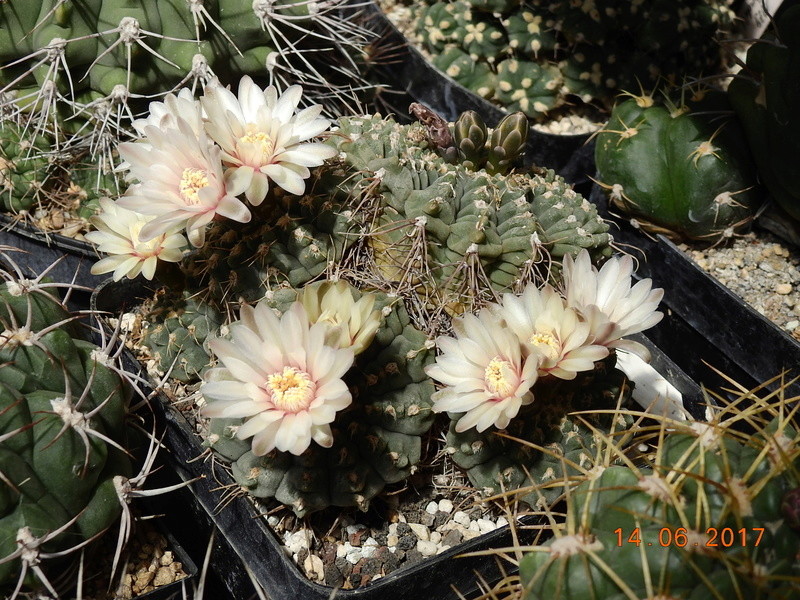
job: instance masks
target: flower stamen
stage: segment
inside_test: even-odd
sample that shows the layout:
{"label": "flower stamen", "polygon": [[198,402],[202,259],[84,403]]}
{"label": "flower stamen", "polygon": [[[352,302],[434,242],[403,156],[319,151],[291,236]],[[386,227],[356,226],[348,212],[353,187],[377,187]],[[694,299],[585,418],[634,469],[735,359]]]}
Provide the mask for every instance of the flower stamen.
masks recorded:
{"label": "flower stamen", "polygon": [[561,348],[559,342],[553,334],[547,333],[535,332],[529,339],[529,343],[533,345],[549,360],[554,360],[559,357]]}
{"label": "flower stamen", "polygon": [[485,370],[484,379],[488,390],[493,394],[497,396],[494,400],[500,400],[504,399],[513,393],[515,389],[515,375],[513,367],[509,361],[505,360],[496,355],[488,364]]}
{"label": "flower stamen", "polygon": [[308,374],[293,367],[284,367],[283,371],[268,376],[266,383],[266,388],[269,392],[273,403],[277,408],[292,413],[296,413],[307,408],[313,399],[316,386]]}
{"label": "flower stamen", "polygon": [[262,160],[268,159],[272,155],[275,146],[274,141],[265,131],[250,131],[239,138],[239,142],[244,143],[258,145],[262,154]]}
{"label": "flower stamen", "polygon": [[198,192],[210,184],[207,172],[205,170],[196,168],[184,168],[179,185],[180,196],[188,203],[193,205],[199,203],[199,197]]}

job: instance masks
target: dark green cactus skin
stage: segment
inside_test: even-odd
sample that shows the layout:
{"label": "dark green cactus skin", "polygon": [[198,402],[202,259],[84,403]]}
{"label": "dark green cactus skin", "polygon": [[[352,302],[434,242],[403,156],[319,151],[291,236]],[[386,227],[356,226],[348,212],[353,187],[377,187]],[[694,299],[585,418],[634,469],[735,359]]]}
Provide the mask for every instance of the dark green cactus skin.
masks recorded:
{"label": "dark green cactus skin", "polygon": [[214,337],[223,321],[222,315],[210,305],[184,293],[180,301],[170,297],[165,303],[159,303],[149,312],[150,318],[154,323],[143,332],[142,343],[149,348],[151,356],[156,360],[161,371],[182,382],[191,382],[197,380],[208,366],[210,360],[207,342]]}
{"label": "dark green cactus skin", "polygon": [[521,110],[533,118],[540,118],[578,100],[610,107],[617,91],[638,86],[653,87],[659,81],[718,73],[721,69],[721,54],[715,38],[731,30],[734,19],[731,0],[713,0],[632,2],[628,0],[596,0],[592,2],[577,2],[569,0],[532,0],[528,2],[486,2],[482,0],[456,0],[452,2],[430,2],[417,19],[416,32],[426,49],[434,55],[433,63],[464,86],[512,111]]}
{"label": "dark green cactus skin", "polygon": [[[8,83],[21,73],[33,68],[33,74],[14,84],[18,88],[43,83],[48,76],[49,62],[34,68],[44,57],[43,51],[56,39],[67,40],[62,51],[71,76],[71,85],[65,73],[58,77],[57,84],[62,94],[91,94],[83,100],[109,96],[119,84],[132,93],[148,95],[163,93],[182,81],[192,72],[196,55],[202,55],[213,70],[227,83],[236,82],[243,74],[264,75],[267,55],[292,43],[307,49],[320,46],[317,35],[325,32],[318,20],[309,16],[309,4],[281,1],[269,4],[273,15],[267,28],[259,17],[252,0],[207,0],[199,4],[208,14],[196,29],[192,6],[185,0],[94,0],[79,2],[11,0],[0,5],[0,63],[8,63],[29,57],[10,69],[0,71],[0,84]],[[137,44],[135,31],[121,43],[119,29],[125,18],[135,19],[142,33],[140,38],[153,52]],[[334,51],[326,55],[327,62],[335,62],[339,53]],[[292,25],[282,22],[281,17],[293,18]],[[314,32],[308,36],[300,28]],[[348,56],[341,45],[342,56]],[[219,27],[209,22],[209,16]],[[353,40],[343,40],[345,46]]]}
{"label": "dark green cactus skin", "polygon": [[[232,419],[212,419],[210,435],[206,443],[230,462],[236,482],[256,497],[275,499],[290,507],[299,517],[331,506],[368,508],[371,499],[388,485],[406,479],[414,470],[422,455],[422,436],[430,429],[434,418],[430,397],[434,390],[433,382],[424,374],[424,367],[432,361],[433,353],[426,345],[427,336],[412,326],[406,312],[396,300],[380,294],[376,302],[375,309],[384,309],[385,318],[372,344],[357,357],[355,365],[345,377],[353,395],[353,404],[339,415],[332,427],[334,442],[330,449],[313,444],[300,456],[275,450],[260,458],[252,453],[249,441],[234,438],[235,428],[241,421]],[[272,301],[277,310],[287,309],[297,293],[287,289],[272,294]]]}
{"label": "dark green cactus skin", "polygon": [[16,213],[30,210],[35,207],[46,186],[51,172],[48,154],[51,150],[50,141],[44,136],[24,131],[19,127],[9,122],[0,122],[0,210]]}
{"label": "dark green cactus skin", "polygon": [[[576,516],[585,543],[595,542],[591,550],[555,553],[546,551],[528,553],[519,564],[525,600],[548,598],[578,600],[593,598],[663,597],[696,599],[712,597],[797,598],[799,572],[800,536],[781,515],[781,499],[795,483],[800,459],[797,449],[797,432],[788,426],[778,434],[777,418],[753,436],[736,438],[721,431],[722,440],[708,448],[689,427],[667,434],[659,443],[657,464],[635,470],[626,465],[609,466],[596,479],[581,483],[571,494],[569,510]],[[554,538],[543,545],[545,549],[554,549],[559,542]],[[782,459],[773,458],[782,452]]]}
{"label": "dark green cactus skin", "polygon": [[[594,371],[582,373],[573,381],[549,379],[540,381],[533,387],[534,403],[522,408],[518,416],[513,419],[504,433],[514,439],[499,436],[493,428],[479,433],[475,428],[459,433],[454,430],[458,415],[454,415],[447,437],[447,449],[454,462],[465,470],[472,484],[487,495],[520,490],[516,498],[537,509],[549,507],[564,493],[567,479],[578,479],[594,466],[602,442],[587,424],[603,432],[626,430],[630,424],[623,415],[600,414],[569,416],[569,412],[589,410],[613,410],[620,402],[624,405],[631,389],[623,374],[614,368],[614,355],[596,364]],[[533,486],[542,486],[538,491],[524,490]],[[547,451],[532,447],[523,442],[529,442]]]}
{"label": "dark green cactus skin", "polygon": [[741,131],[736,120],[717,118],[728,106],[724,96],[711,93],[705,101],[679,110],[663,105],[642,106],[649,97],[630,98],[614,107],[609,123],[597,137],[595,156],[600,184],[610,193],[611,200],[616,207],[657,231],[689,239],[714,241],[731,236],[734,229],[750,222],[761,200],[750,155],[742,140]]}
{"label": "dark green cactus skin", "polygon": [[741,121],[761,178],[772,197],[793,219],[800,219],[800,191],[792,177],[800,150],[800,119],[796,114],[796,108],[800,103],[800,6],[791,6],[778,15],[774,29],[765,34],[764,39],[752,45],[748,50],[745,69],[731,81],[728,91],[731,103]]}
{"label": "dark green cactus skin", "polygon": [[[32,290],[13,282],[0,284],[0,328],[4,330],[0,353],[0,435],[9,437],[0,442],[0,560],[17,551],[16,536],[21,527],[28,527],[34,537],[41,538],[71,521],[71,525],[41,546],[41,552],[56,552],[68,549],[102,532],[115,522],[122,510],[113,481],[118,476],[131,476],[131,459],[119,449],[66,423],[54,410],[55,404],[67,397],[75,411],[72,416],[93,414],[88,418],[90,429],[125,447],[126,435],[125,417],[131,388],[113,371],[97,359],[98,347],[83,338],[75,323],[68,321],[46,333],[39,332],[71,317],[58,299],[41,289]],[[17,558],[0,564],[0,592],[13,590],[22,566]],[[51,563],[43,559],[42,568],[57,573],[65,566],[54,559]],[[29,568],[25,584],[36,587],[35,575]]]}

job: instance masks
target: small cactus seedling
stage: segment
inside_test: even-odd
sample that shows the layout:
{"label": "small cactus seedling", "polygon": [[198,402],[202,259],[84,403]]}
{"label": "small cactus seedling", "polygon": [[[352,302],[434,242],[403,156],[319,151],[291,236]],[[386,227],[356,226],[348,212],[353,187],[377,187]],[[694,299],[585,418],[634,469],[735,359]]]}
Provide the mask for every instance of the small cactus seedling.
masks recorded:
{"label": "small cactus seedling", "polygon": [[610,191],[610,198],[615,207],[634,217],[649,230],[677,237],[718,242],[730,238],[735,230],[750,223],[761,200],[748,150],[742,143],[738,123],[727,114],[724,94],[709,91],[702,101],[677,105],[668,102],[656,105],[652,97],[645,95],[625,99],[614,108],[609,122],[597,136],[595,155],[600,185]]}

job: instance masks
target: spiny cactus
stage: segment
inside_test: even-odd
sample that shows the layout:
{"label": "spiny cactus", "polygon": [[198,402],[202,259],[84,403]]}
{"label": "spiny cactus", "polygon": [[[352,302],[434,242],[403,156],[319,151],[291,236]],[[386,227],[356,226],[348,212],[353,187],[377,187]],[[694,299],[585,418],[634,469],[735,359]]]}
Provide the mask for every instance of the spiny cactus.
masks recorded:
{"label": "spiny cactus", "polygon": [[[531,280],[544,280],[551,265],[555,274],[562,257],[587,247],[596,261],[611,253],[608,225],[597,215],[596,209],[550,170],[541,175],[513,172],[493,175],[483,169],[474,172],[475,155],[467,155],[466,145],[471,133],[463,118],[455,129],[464,164],[450,164],[433,149],[421,124],[403,125],[376,116],[340,118],[337,131],[325,142],[338,151],[338,156],[313,172],[305,194],[299,201],[276,190],[276,198],[270,202],[272,214],[244,224],[218,224],[209,231],[209,243],[194,257],[189,269],[190,279],[203,279],[217,296],[259,298],[258,286],[245,293],[244,286],[286,277],[294,288],[330,269],[331,274],[341,271],[369,286],[393,292],[410,301],[409,308],[414,315],[439,310],[459,312]],[[492,148],[482,161],[507,161]],[[418,318],[422,328],[436,323],[430,319]],[[496,147],[495,134],[481,133]],[[484,131],[473,121],[473,130]]]}
{"label": "spiny cactus", "polygon": [[[328,328],[326,338],[333,347],[349,348],[351,343],[358,355],[344,377],[352,394],[352,403],[331,423],[328,447],[312,444],[300,453],[273,448],[265,453],[258,450],[257,443],[236,436],[247,424],[241,419],[212,417],[207,445],[232,462],[232,473],[237,483],[258,498],[274,498],[290,507],[299,516],[332,506],[368,508],[370,501],[388,485],[403,480],[413,473],[422,455],[422,437],[432,425],[434,415],[429,405],[434,386],[422,370],[432,357],[426,335],[413,327],[399,300],[382,294],[362,294],[342,281],[335,292],[329,282],[318,282],[304,287],[298,302],[296,291],[286,288],[269,295],[262,303],[282,313],[297,305],[316,305],[322,309],[304,311]],[[344,315],[343,306],[327,306],[324,297],[331,293],[353,295],[353,312]],[[358,343],[357,330],[370,320],[375,320],[368,328],[375,340]],[[340,338],[349,328],[357,333],[352,339],[348,333],[346,345]],[[293,345],[295,354],[300,340],[283,340],[282,344]],[[361,313],[376,316],[360,320]],[[207,381],[218,381],[210,372]],[[315,390],[322,391],[319,382]]]}
{"label": "spiny cactus", "polygon": [[5,212],[18,213],[30,211],[44,194],[45,187],[53,185],[53,173],[50,167],[50,140],[46,137],[24,129],[12,123],[0,121],[0,208]]}
{"label": "spiny cactus", "polygon": [[782,208],[795,219],[800,219],[800,194],[790,175],[792,168],[791,158],[800,152],[800,121],[792,109],[800,100],[800,94],[795,84],[800,73],[798,62],[800,58],[800,6],[785,5],[786,9],[778,15],[773,27],[757,42],[748,49],[745,67],[732,80],[728,89],[729,98],[741,122],[761,178],[769,193]]}
{"label": "spiny cactus", "polygon": [[677,237],[718,242],[730,238],[735,230],[750,223],[761,199],[750,155],[744,144],[738,122],[729,116],[730,108],[722,92],[704,91],[702,100],[675,104],[668,100],[659,104],[649,95],[636,96],[625,99],[614,108],[609,122],[597,136],[595,155],[600,185],[607,190],[614,206],[635,217],[646,229]]}
{"label": "spiny cactus", "polygon": [[566,531],[557,528],[555,537],[527,554],[520,564],[521,595],[526,599],[551,598],[708,598],[739,597],[791,599],[797,596],[800,583],[800,535],[792,529],[790,515],[782,511],[782,500],[796,494],[800,464],[798,432],[781,398],[774,397],[751,404],[758,391],[746,392],[729,408],[713,409],[710,422],[663,422],[650,429],[640,441],[656,445],[646,460],[634,462],[618,453],[621,463],[597,471],[568,495]]}
{"label": "spiny cactus", "polygon": [[457,81],[512,111],[521,110],[531,118],[541,118],[577,101],[608,106],[618,91],[641,85],[650,86],[662,79],[668,80],[714,74],[721,70],[722,58],[716,37],[731,32],[735,17],[731,0],[672,1],[630,2],[626,0],[598,0],[591,2],[536,0],[524,3],[457,0],[453,2],[432,2],[421,12],[416,24],[416,33],[427,49],[434,54],[433,63]]}
{"label": "spiny cactus", "polygon": [[58,290],[43,279],[28,280],[3,269],[0,287],[0,399],[0,581],[0,590],[14,598],[21,589],[44,588],[56,597],[58,584],[73,585],[67,565],[80,556],[80,549],[118,521],[127,498],[122,487],[132,476],[131,460],[126,448],[127,431],[125,421],[131,390],[130,384],[120,376],[104,349],[92,344],[58,298]]}

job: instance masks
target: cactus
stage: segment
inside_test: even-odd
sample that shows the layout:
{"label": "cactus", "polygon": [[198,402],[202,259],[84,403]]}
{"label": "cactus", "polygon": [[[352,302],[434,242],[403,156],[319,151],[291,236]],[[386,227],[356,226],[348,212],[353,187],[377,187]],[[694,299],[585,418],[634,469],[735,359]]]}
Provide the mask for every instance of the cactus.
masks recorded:
{"label": "cactus", "polygon": [[658,104],[648,95],[627,98],[615,107],[609,122],[598,135],[595,154],[600,185],[609,191],[611,202],[625,213],[632,215],[649,230],[695,240],[721,241],[730,238],[736,229],[748,224],[752,220],[760,198],[749,152],[743,143],[738,123],[724,116],[727,105],[724,94],[709,91],[702,100],[678,105],[669,102]]}
{"label": "cactus", "polygon": [[[422,370],[432,357],[425,335],[410,324],[409,317],[397,300],[382,294],[374,294],[374,309],[382,315],[374,340],[361,352],[345,378],[354,395],[353,404],[337,418],[332,427],[332,442],[329,448],[313,444],[300,454],[274,449],[265,454],[257,453],[248,440],[236,438],[236,432],[242,425],[242,419],[212,418],[206,444],[230,461],[233,475],[237,483],[258,498],[274,498],[288,506],[299,516],[331,506],[368,508],[370,500],[390,484],[403,480],[413,473],[422,456],[422,436],[430,429],[434,417],[429,405],[434,386]],[[285,312],[298,295],[295,290],[285,288],[269,295],[265,301],[279,312]],[[318,282],[305,287],[303,295],[327,293],[328,282]],[[352,287],[345,286],[357,301],[365,297]]]}
{"label": "cactus", "polygon": [[0,293],[0,362],[0,474],[0,590],[15,598],[21,589],[45,589],[54,596],[70,560],[78,560],[80,549],[118,521],[127,498],[121,486],[131,478],[132,464],[126,448],[127,431],[125,421],[132,386],[120,376],[105,350],[87,340],[87,336],[61,302],[56,288],[41,277],[31,281],[4,269]]}
{"label": "cactus", "polygon": [[800,102],[800,95],[795,84],[798,78],[798,58],[800,54],[800,7],[788,6],[774,22],[774,27],[767,32],[762,40],[754,44],[748,49],[745,68],[729,83],[728,94],[732,105],[743,126],[746,137],[753,154],[759,175],[772,198],[794,219],[800,219],[800,195],[790,176],[792,165],[791,158],[800,152],[800,121],[791,109]]}
{"label": "cactus", "polygon": [[[189,280],[199,279],[220,297],[255,299],[263,296],[264,282],[284,278],[295,288],[325,272],[332,265],[343,265],[365,284],[398,293],[412,304],[411,315],[434,312],[443,305],[449,312],[463,312],[479,302],[547,274],[535,275],[538,263],[551,259],[556,273],[561,257],[587,247],[597,262],[611,253],[608,225],[599,218],[594,207],[551,171],[539,175],[516,173],[491,175],[485,170],[472,171],[469,163],[451,165],[431,149],[421,124],[403,125],[376,117],[340,118],[338,130],[326,143],[338,149],[339,157],[314,171],[307,192],[299,202],[276,191],[271,212],[244,225],[221,223],[209,230],[209,242],[189,264]],[[485,136],[493,147],[481,160],[505,163],[495,133]],[[419,327],[430,328],[437,319],[416,317]],[[520,143],[520,137],[506,138],[511,155]]]}
{"label": "cactus", "polygon": [[793,598],[798,594],[800,535],[792,529],[792,522],[781,514],[781,501],[796,493],[800,460],[797,429],[780,401],[756,399],[751,407],[743,407],[743,402],[752,402],[757,391],[743,393],[731,407],[713,409],[710,423],[661,421],[640,440],[657,446],[645,461],[635,462],[616,453],[621,461],[598,470],[569,494],[567,531],[557,530],[555,537],[530,552],[519,562],[523,598],[588,598],[675,597],[688,598],[721,597]]}
{"label": "cactus", "polygon": [[[628,429],[632,421],[621,409],[630,401],[630,386],[625,383],[624,375],[614,368],[614,355],[596,364],[594,371],[584,372],[574,380],[541,380],[533,387],[534,403],[522,409],[501,436],[492,431],[479,432],[473,429],[458,433],[454,417],[447,435],[447,451],[458,466],[465,470],[471,483],[486,495],[514,493],[516,498],[537,509],[550,508],[564,493],[570,482],[580,481],[597,464],[607,434]],[[607,410],[610,414],[601,413],[577,415],[569,413]]]}
{"label": "cactus", "polygon": [[53,185],[52,169],[50,167],[50,143],[47,137],[28,132],[13,123],[0,121],[0,210],[17,214],[29,212],[36,206],[43,195],[46,187]]}
{"label": "cactus", "polygon": [[577,101],[609,108],[617,91],[640,85],[652,86],[661,81],[716,74],[722,70],[722,56],[715,37],[732,32],[735,17],[731,0],[629,2],[625,0],[599,0],[590,3],[565,0],[553,1],[536,0],[526,3],[456,0],[452,2],[431,2],[420,13],[415,26],[417,38],[432,55],[434,64],[464,86],[511,110],[523,110],[529,117],[540,120],[555,114]]}

